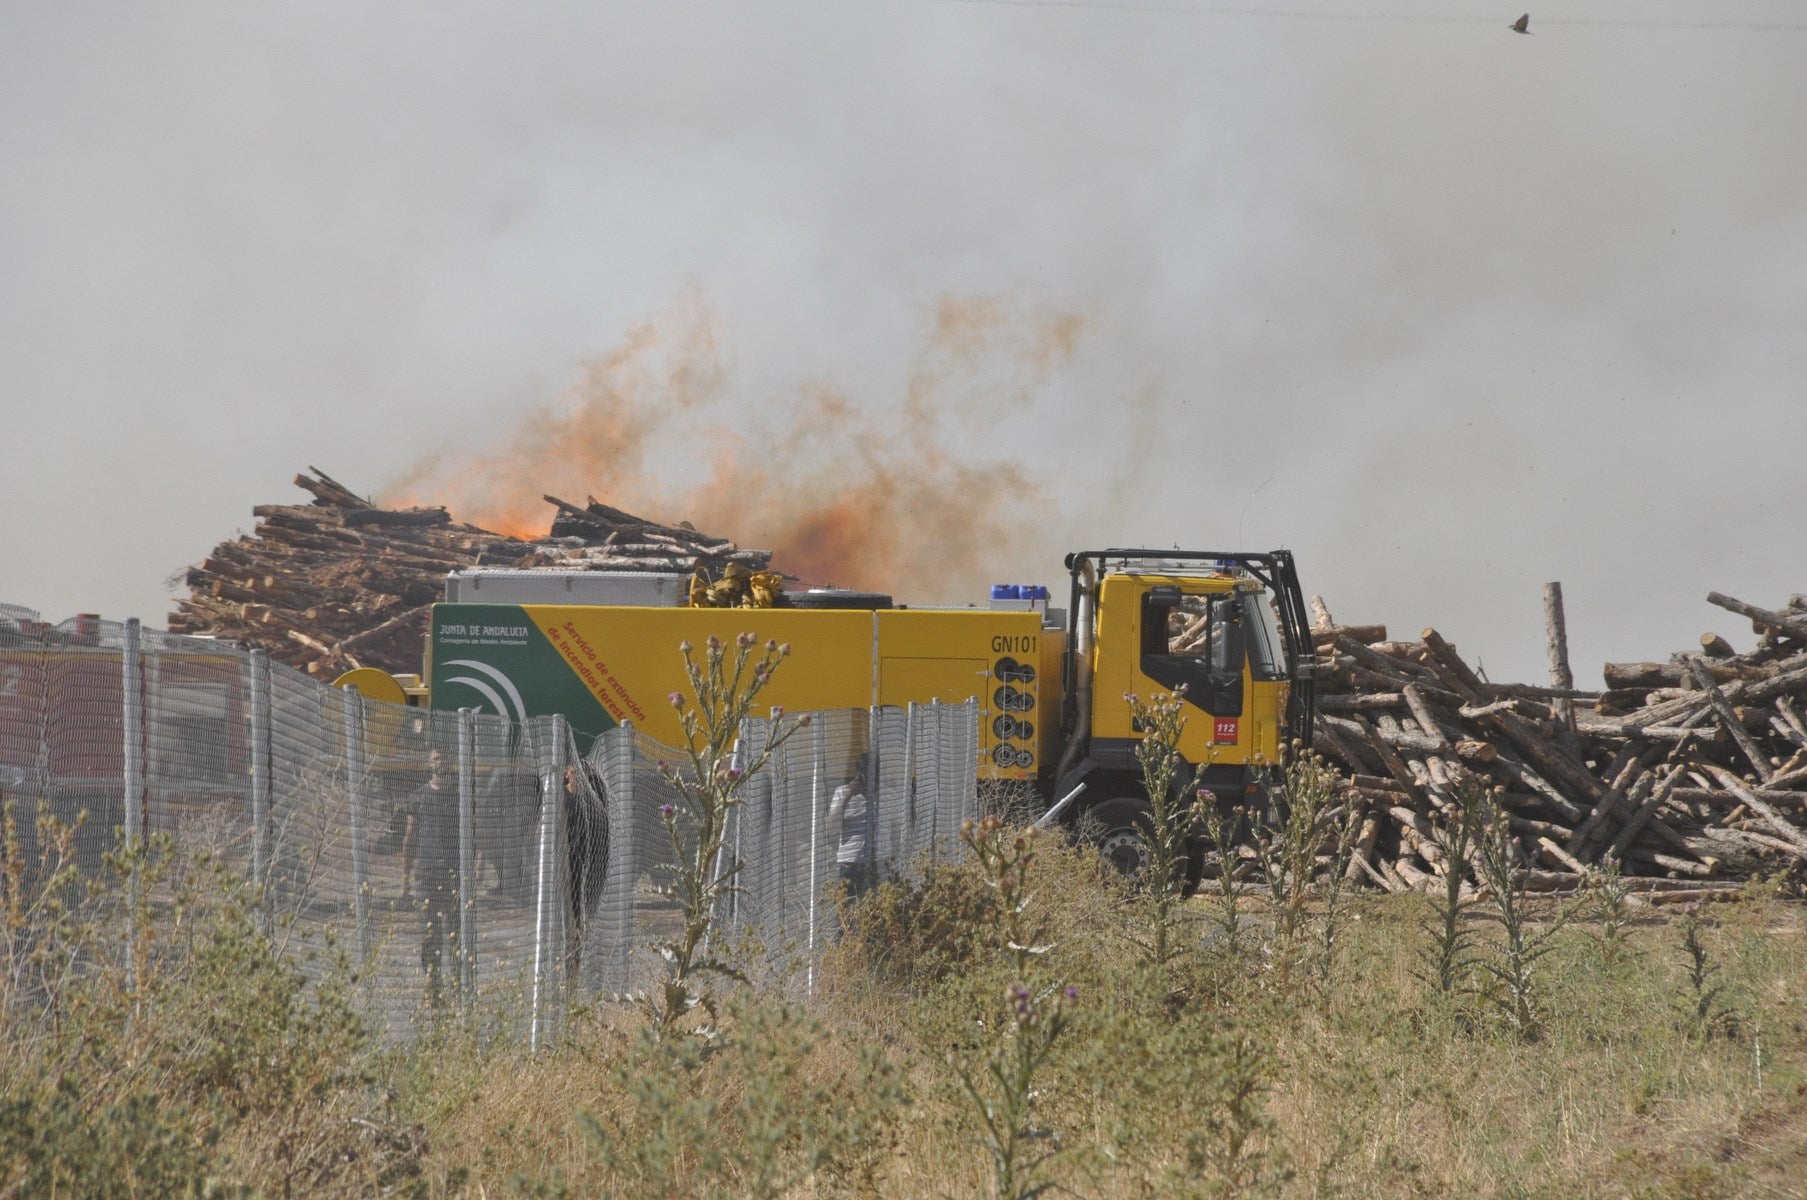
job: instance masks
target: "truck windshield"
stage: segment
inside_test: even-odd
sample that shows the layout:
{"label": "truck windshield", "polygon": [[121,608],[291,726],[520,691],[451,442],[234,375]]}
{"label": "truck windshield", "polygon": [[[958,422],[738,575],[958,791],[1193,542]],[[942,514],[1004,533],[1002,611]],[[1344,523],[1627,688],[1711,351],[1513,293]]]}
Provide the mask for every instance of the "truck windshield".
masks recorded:
{"label": "truck windshield", "polygon": [[1274,680],[1286,678],[1285,661],[1269,596],[1266,592],[1245,592],[1242,596],[1246,617],[1250,666],[1253,677],[1259,680]]}

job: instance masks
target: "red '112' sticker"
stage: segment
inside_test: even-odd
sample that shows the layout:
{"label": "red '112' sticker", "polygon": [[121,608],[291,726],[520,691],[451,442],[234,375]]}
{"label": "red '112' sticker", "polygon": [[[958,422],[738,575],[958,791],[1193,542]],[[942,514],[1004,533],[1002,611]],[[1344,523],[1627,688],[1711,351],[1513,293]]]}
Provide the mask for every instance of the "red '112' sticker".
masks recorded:
{"label": "red '112' sticker", "polygon": [[1220,717],[1214,719],[1214,741],[1218,743],[1235,743],[1238,739],[1238,733],[1239,719],[1232,717]]}

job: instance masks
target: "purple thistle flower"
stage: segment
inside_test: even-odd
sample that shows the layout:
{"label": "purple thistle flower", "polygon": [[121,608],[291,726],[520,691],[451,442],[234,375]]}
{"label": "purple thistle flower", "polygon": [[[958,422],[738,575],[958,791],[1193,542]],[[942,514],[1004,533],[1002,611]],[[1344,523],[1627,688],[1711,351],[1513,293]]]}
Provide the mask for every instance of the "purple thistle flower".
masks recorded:
{"label": "purple thistle flower", "polygon": [[661,805],[660,810],[662,816],[668,820],[674,817],[676,812],[676,806],[670,803]]}

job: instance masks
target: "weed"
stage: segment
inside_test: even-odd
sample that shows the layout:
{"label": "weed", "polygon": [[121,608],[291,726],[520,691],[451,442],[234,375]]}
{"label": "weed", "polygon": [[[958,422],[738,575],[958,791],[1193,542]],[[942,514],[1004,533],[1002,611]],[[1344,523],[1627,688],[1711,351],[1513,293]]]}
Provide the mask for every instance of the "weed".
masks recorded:
{"label": "weed", "polygon": [[[1109,1195],[1152,1195],[1178,1197],[1258,1195],[1278,1181],[1284,1150],[1277,1143],[1268,1105],[1274,1063],[1267,1047],[1275,1012],[1257,996],[1221,1005],[1175,1001],[1174,971],[1163,972],[1141,962],[1087,1010],[1086,1035],[1065,1056],[1058,1075],[1071,1075],[1071,1080],[1050,1084],[1049,1092],[1074,1094],[1078,1122],[1087,1114],[1109,1114],[1085,1163],[1096,1190]],[[1190,990],[1200,996],[1209,990],[1195,981]],[[1200,960],[1193,959],[1183,969],[1196,969]]]}
{"label": "weed", "polygon": [[1186,724],[1183,684],[1170,693],[1157,693],[1146,703],[1132,693],[1125,696],[1132,711],[1132,727],[1143,733],[1135,751],[1142,769],[1144,786],[1150,805],[1147,863],[1137,882],[1140,905],[1148,917],[1148,933],[1131,933],[1131,939],[1152,966],[1165,969],[1179,949],[1178,929],[1187,882],[1190,836],[1201,810],[1214,799],[1209,791],[1185,792],[1176,786],[1177,774],[1184,761],[1176,749]]}
{"label": "weed", "polygon": [[1055,946],[1038,941],[1036,924],[1027,916],[1032,900],[1027,875],[1035,857],[1033,827],[1012,835],[995,816],[963,824],[961,834],[995,895],[994,913],[1014,975],[1004,994],[1005,1011],[982,1067],[976,1067],[960,1049],[950,1050],[949,1059],[980,1122],[982,1139],[992,1159],[995,1200],[1029,1200],[1052,1187],[1045,1174],[1059,1147],[1039,1148],[1051,1136],[1033,1123],[1034,1078],[1067,1027],[1079,997],[1075,986],[1038,985],[1036,966]]}
{"label": "weed", "polygon": [[1321,985],[1328,982],[1341,929],[1341,889],[1358,825],[1356,808],[1335,804],[1337,774],[1322,757],[1296,741],[1276,772],[1265,779],[1272,823],[1254,822],[1254,843],[1274,912],[1274,950],[1284,983],[1305,946],[1308,932],[1308,904],[1317,889],[1315,882],[1321,871],[1325,878],[1311,964],[1314,976]]}
{"label": "weed", "polygon": [[[79,881],[66,857],[75,826],[39,819],[41,860],[29,875],[17,861],[17,840],[7,845],[8,925],[0,950],[7,970],[0,988],[0,1015],[9,1052],[0,1077],[0,1194],[183,1194],[200,1191],[246,1128],[260,1129],[264,1149],[248,1157],[239,1170],[284,1192],[302,1174],[317,1182],[347,1174],[342,1146],[372,1073],[366,1029],[351,1005],[351,974],[342,957],[332,958],[312,983],[263,931],[258,893],[206,850],[180,855],[164,834],[108,853],[100,877]],[[42,885],[33,895],[12,889],[31,875]]]}
{"label": "weed", "polygon": [[920,994],[952,976],[969,971],[989,952],[985,931],[995,926],[995,893],[969,864],[925,861],[916,879],[889,879],[848,907],[842,922],[843,940],[829,954],[857,958],[875,980]]}
{"label": "weed", "polygon": [[723,956],[711,952],[710,941],[721,900],[730,893],[743,864],[725,851],[731,815],[742,800],[741,788],[808,719],[806,715],[784,723],[782,709],[774,710],[773,732],[759,751],[742,762],[739,734],[755,702],[790,649],[769,639],[760,650],[754,633],[742,633],[731,650],[712,634],[699,664],[688,641],[679,646],[694,700],[674,691],[669,701],[680,714],[690,766],[688,772],[666,763],[663,774],[679,795],[680,804],[665,804],[660,811],[673,853],[674,891],[682,913],[681,930],[657,947],[666,965],[666,978],[648,1000],[655,1036],[667,1036],[699,1005],[712,1022],[702,1032],[712,1032],[718,1009],[709,980],[716,976],[744,982],[744,975]]}
{"label": "weed", "polygon": [[1720,967],[1712,961],[1701,934],[1704,923],[1700,907],[1696,902],[1684,906],[1681,947],[1685,957],[1687,994],[1677,1007],[1688,1036],[1696,1041],[1709,1041],[1716,1037],[1733,1035],[1738,1028],[1737,1015],[1723,1001],[1725,985],[1714,980],[1720,973]]}
{"label": "weed", "polygon": [[1622,962],[1630,953],[1628,933],[1632,914],[1631,888],[1622,873],[1619,859],[1608,854],[1583,882],[1597,927],[1593,935],[1602,966],[1613,967]]}
{"label": "weed", "polygon": [[1503,810],[1490,799],[1486,805],[1476,854],[1481,875],[1505,936],[1494,957],[1479,964],[1492,984],[1482,991],[1516,1037],[1525,1041],[1534,1041],[1543,1033],[1544,1021],[1539,1002],[1539,964],[1555,947],[1555,939],[1573,914],[1573,909],[1560,908],[1548,923],[1535,931],[1526,911],[1524,898],[1519,890],[1520,852]]}
{"label": "weed", "polygon": [[823,1026],[786,1003],[743,997],[727,1002],[733,1032],[712,1045],[697,1039],[663,1039],[649,1026],[608,1073],[609,1091],[618,1098],[614,1105],[581,1114],[578,1124],[615,1195],[651,1200],[702,1195],[730,1195],[772,1200],[815,1178],[837,1187],[871,1190],[895,1150],[897,1118],[908,1102],[908,1092],[892,1066],[874,1049],[861,1050],[854,1070],[826,1070],[820,1059],[828,1034]]}
{"label": "weed", "polygon": [[1246,949],[1244,939],[1248,934],[1236,864],[1241,832],[1250,819],[1249,810],[1238,805],[1227,816],[1213,803],[1205,805],[1204,820],[1216,862],[1215,884],[1216,912],[1214,919],[1222,935],[1221,950],[1230,959],[1240,958]]}
{"label": "weed", "polygon": [[1288,1175],[1272,1152],[1273,1124],[1264,1107],[1269,1065],[1267,1054],[1250,1032],[1230,1026],[1221,1031],[1208,1063],[1212,1073],[1196,1128],[1185,1136],[1183,1171],[1174,1172],[1169,1181],[1178,1188],[1193,1180],[1205,1183],[1202,1194],[1227,1199],[1273,1194]]}
{"label": "weed", "polygon": [[1420,926],[1430,939],[1416,976],[1438,997],[1448,999],[1465,987],[1479,961],[1474,953],[1475,934],[1467,919],[1481,900],[1471,885],[1476,844],[1484,831],[1484,810],[1490,799],[1482,782],[1465,773],[1457,780],[1453,790],[1453,803],[1444,810],[1432,835],[1442,855],[1442,890],[1430,896],[1431,915]]}

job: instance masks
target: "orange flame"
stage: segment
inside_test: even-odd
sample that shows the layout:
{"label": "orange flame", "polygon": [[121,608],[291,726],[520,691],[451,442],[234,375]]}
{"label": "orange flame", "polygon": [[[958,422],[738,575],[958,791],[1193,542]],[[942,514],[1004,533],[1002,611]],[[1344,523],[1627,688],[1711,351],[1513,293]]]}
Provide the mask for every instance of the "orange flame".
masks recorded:
{"label": "orange flame", "polygon": [[774,566],[805,581],[893,592],[910,603],[978,599],[974,590],[1019,560],[1047,508],[1046,496],[1019,461],[973,461],[952,448],[976,443],[974,433],[1027,405],[1037,387],[1073,356],[1086,322],[1076,314],[1028,313],[997,299],[943,299],[899,404],[863,405],[824,385],[803,386],[794,402],[749,433],[732,434],[722,420],[732,400],[711,313],[693,296],[667,317],[632,330],[617,349],[589,366],[558,404],[534,411],[493,451],[456,451],[422,459],[384,491],[385,503],[445,503],[462,520],[527,538],[544,534],[552,516],[543,492],[581,503],[588,496],[665,523],[686,519],[704,531],[774,551]]}

